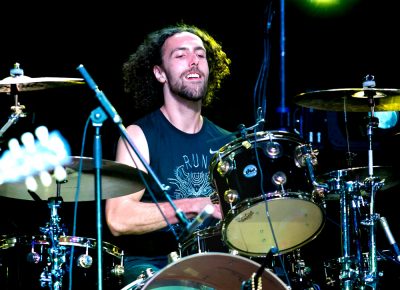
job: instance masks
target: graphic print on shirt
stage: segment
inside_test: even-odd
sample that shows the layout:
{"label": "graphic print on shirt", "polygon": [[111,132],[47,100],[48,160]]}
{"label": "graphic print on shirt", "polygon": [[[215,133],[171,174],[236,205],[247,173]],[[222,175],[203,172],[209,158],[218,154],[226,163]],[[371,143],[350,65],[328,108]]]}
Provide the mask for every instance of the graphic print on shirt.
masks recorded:
{"label": "graphic print on shirt", "polygon": [[210,196],[213,190],[209,182],[209,169],[208,156],[202,154],[201,157],[197,154],[192,154],[191,156],[185,155],[183,157],[183,164],[178,166],[174,171],[174,178],[168,178],[170,184],[175,185],[175,190],[172,194],[174,199],[186,198],[191,197],[201,197]]}

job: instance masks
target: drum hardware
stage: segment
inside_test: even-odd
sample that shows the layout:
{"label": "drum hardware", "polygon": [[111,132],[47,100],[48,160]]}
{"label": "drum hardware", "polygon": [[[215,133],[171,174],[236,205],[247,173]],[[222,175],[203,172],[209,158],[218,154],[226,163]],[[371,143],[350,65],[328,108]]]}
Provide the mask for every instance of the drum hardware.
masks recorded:
{"label": "drum hardware", "polygon": [[[243,284],[260,269],[260,264],[244,257],[214,252],[216,253],[204,253],[196,254],[181,258],[158,271],[154,273],[145,274],[120,290],[155,289],[164,289],[162,288],[174,289],[242,289]],[[261,284],[265,289],[276,290],[289,290],[286,284],[271,271],[263,268],[260,272]]]}
{"label": "drum hardware", "polygon": [[300,282],[304,281],[310,274],[311,273],[311,269],[310,268],[306,266],[305,262],[302,258],[301,256],[300,249],[296,249],[289,258],[291,266],[291,273],[294,273],[296,277],[299,281]]}
{"label": "drum hardware", "polygon": [[305,144],[295,147],[295,156],[294,158],[296,166],[300,168],[305,167],[307,168],[308,177],[313,187],[312,195],[320,198],[323,209],[326,208],[325,195],[328,189],[328,185],[323,183],[319,182],[314,174],[314,168],[318,163],[317,156],[319,153],[319,149],[313,149],[311,144]]}
{"label": "drum hardware", "polygon": [[[146,270],[142,271],[142,272],[133,283],[131,283],[127,286],[122,289],[122,290],[129,289],[141,289],[149,279],[155,275],[155,271],[151,268],[147,268]],[[127,287],[129,288],[126,288]]]}
{"label": "drum hardware", "polygon": [[111,270],[111,274],[115,276],[113,277],[121,277],[123,276],[125,272],[124,264],[124,253],[122,250],[120,257],[120,264],[116,264]]}
{"label": "drum hardware", "polygon": [[83,79],[73,78],[58,78],[54,77],[32,78],[24,76],[24,72],[21,68],[19,63],[15,63],[13,67],[10,70],[10,76],[1,80],[0,81],[0,93],[7,93],[13,95],[14,99],[14,105],[10,108],[13,112],[4,126],[0,130],[0,137],[2,137],[9,127],[17,122],[21,118],[26,117],[26,113],[24,112],[25,106],[20,104],[18,98],[18,93],[20,92],[40,90],[56,87],[67,86],[73,85],[84,84]]}
{"label": "drum hardware", "polygon": [[41,261],[42,255],[36,252],[34,247],[35,245],[33,240],[32,242],[31,251],[27,256],[27,261],[30,263],[37,264]]}
{"label": "drum hardware", "polygon": [[[0,130],[0,137],[2,137],[9,127],[14,124],[18,121],[20,117],[26,117],[26,115],[23,111],[25,108],[25,106],[20,104],[18,98],[18,93],[15,83],[14,85],[10,85],[10,93],[12,93],[14,97],[14,106],[10,107],[13,112],[6,123]],[[15,67],[10,70],[10,75],[13,77],[19,76],[23,75],[23,71],[20,67],[18,63],[17,63],[13,66]]]}
{"label": "drum hardware", "polygon": [[385,217],[380,217],[379,220],[381,225],[384,230],[389,243],[393,249],[393,251],[395,255],[395,260],[398,262],[400,262],[400,251],[398,245],[393,236],[386,219]]}
{"label": "drum hardware", "polygon": [[[383,274],[376,270],[376,255],[371,258],[371,252],[376,251],[375,244],[375,237],[371,237],[371,227],[375,227],[376,222],[379,218],[379,215],[373,212],[370,203],[364,200],[365,191],[368,195],[382,187],[382,182],[370,182],[373,180],[380,180],[376,178],[366,178],[364,182],[358,179],[352,180],[345,180],[346,175],[340,178],[340,172],[346,174],[348,171],[339,171],[336,177],[329,180],[327,184],[336,195],[340,195],[340,215],[342,248],[342,256],[336,261],[341,265],[338,276],[342,289],[354,289],[354,287],[375,287],[376,281]],[[368,241],[369,253],[363,254],[360,233],[359,224],[363,226],[367,229],[369,237]],[[327,286],[332,285],[337,281],[331,277],[327,277],[326,282]],[[369,212],[362,212],[363,207],[369,207]],[[352,246],[354,246],[355,254],[351,254]],[[332,265],[324,265],[325,268],[330,268]],[[371,269],[375,269],[372,273]],[[373,197],[370,201],[373,202]]]}
{"label": "drum hardware", "polygon": [[79,256],[77,260],[77,266],[83,268],[87,269],[88,268],[92,266],[93,262],[93,258],[88,254],[89,248],[88,244],[87,246],[86,244],[86,253]]}
{"label": "drum hardware", "polygon": [[239,124],[238,127],[238,132],[240,135],[242,139],[246,140],[248,135],[248,132],[253,131],[255,134],[257,131],[261,131],[262,127],[262,126],[265,122],[265,120],[263,117],[263,111],[261,107],[258,107],[257,110],[257,117],[256,124],[253,125],[247,128],[246,127],[244,124]]}
{"label": "drum hardware", "polygon": [[204,229],[200,229],[194,232],[185,240],[179,243],[179,248],[178,246],[179,254],[175,252],[170,254],[170,261],[175,261],[180,258],[195,254],[201,253],[216,252],[229,253],[233,255],[238,255],[238,252],[226,246],[222,238],[221,228],[222,226],[221,221],[214,226],[210,226]]}
{"label": "drum hardware", "polygon": [[[360,190],[359,194],[365,197],[369,194],[363,180],[367,183],[369,179],[368,175],[369,167],[351,167],[353,168],[342,169],[323,174],[317,177],[317,183],[323,185],[328,188],[325,192],[324,195],[325,200],[339,200],[340,198],[339,194],[337,194],[341,188],[347,182],[351,183],[358,182],[359,190]],[[381,178],[374,178],[375,182],[380,184],[378,190],[383,191],[388,189],[399,184],[399,180],[398,175],[395,171],[391,166],[373,166],[374,171]]]}
{"label": "drum hardware", "polygon": [[[368,121],[366,134],[368,138],[368,165],[367,170],[368,176],[361,182],[359,178],[356,180],[344,180],[341,175],[336,181],[336,184],[332,190],[339,194],[340,204],[341,232],[342,244],[341,271],[340,275],[341,287],[346,290],[352,289],[355,286],[376,288],[380,273],[377,268],[377,258],[375,228],[379,215],[375,213],[375,193],[384,186],[386,180],[382,180],[374,175],[374,171],[372,141],[373,129],[378,126],[379,120],[374,116],[374,112],[381,111],[400,111],[400,91],[396,89],[377,89],[374,76],[368,75],[363,79],[363,89],[335,89],[303,93],[295,96],[295,101],[298,105],[315,109],[335,111],[354,112],[368,112]],[[361,253],[359,237],[357,236],[358,230],[358,222],[357,211],[360,206],[359,202],[363,191],[369,198],[369,206],[367,217],[359,223],[368,229],[368,246],[369,250],[367,267],[363,267],[360,260]],[[351,211],[350,207],[353,207],[354,223],[354,227],[356,234],[357,260],[354,266],[352,262],[352,256],[350,252],[351,241],[350,230],[350,215]]]}
{"label": "drum hardware", "polygon": [[286,267],[291,269],[288,272],[288,279],[290,279],[293,289],[300,289],[304,290],[309,289],[320,289],[320,287],[314,283],[311,277],[312,269],[308,266],[307,266],[305,261],[301,255],[301,249],[297,249],[292,252],[283,256],[287,261],[289,263]]}
{"label": "drum hardware", "polygon": [[[295,165],[295,148],[305,143],[297,134],[281,131],[249,133],[246,140],[239,138],[225,145],[214,155],[209,168],[213,174],[212,183],[215,187],[215,191],[219,194],[219,201],[223,215],[222,233],[224,242],[232,249],[245,256],[264,257],[273,248],[279,248],[280,253],[288,252],[303,245],[315,238],[322,229],[325,222],[324,208],[320,203],[320,196],[313,196],[313,187],[304,168]],[[268,216],[272,222],[272,232]],[[288,207],[293,208],[285,212]]]}
{"label": "drum hardware", "polygon": [[40,231],[45,234],[46,237],[49,237],[49,244],[48,253],[47,264],[42,273],[39,280],[42,287],[50,287],[50,289],[58,290],[62,288],[62,281],[64,273],[63,266],[66,260],[66,256],[65,247],[60,246],[59,240],[61,235],[65,235],[63,231],[59,224],[61,219],[58,214],[58,209],[61,205],[62,201],[62,197],[56,197],[54,198],[49,198],[48,203],[50,210],[50,221],[45,227],[41,227]]}

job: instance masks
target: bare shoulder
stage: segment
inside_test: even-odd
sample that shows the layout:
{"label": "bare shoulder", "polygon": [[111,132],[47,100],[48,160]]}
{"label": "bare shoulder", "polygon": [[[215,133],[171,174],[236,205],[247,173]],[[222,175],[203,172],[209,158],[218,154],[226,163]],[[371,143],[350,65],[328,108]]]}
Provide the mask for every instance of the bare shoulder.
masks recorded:
{"label": "bare shoulder", "polygon": [[135,125],[130,125],[126,128],[126,132],[130,140],[126,140],[121,136],[119,140],[117,149],[116,160],[123,163],[136,167],[138,167],[143,170],[145,169],[139,160],[138,156],[136,155],[134,151],[131,147],[129,143],[133,142],[133,144],[145,160],[149,163],[149,153],[148,144],[145,136],[142,130],[139,126]]}

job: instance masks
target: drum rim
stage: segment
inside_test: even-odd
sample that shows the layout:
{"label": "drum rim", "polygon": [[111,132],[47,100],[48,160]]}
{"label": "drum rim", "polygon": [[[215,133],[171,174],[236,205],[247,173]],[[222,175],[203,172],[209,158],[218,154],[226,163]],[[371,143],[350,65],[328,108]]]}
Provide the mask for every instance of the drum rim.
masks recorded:
{"label": "drum rim", "polygon": [[[33,241],[35,245],[51,245],[46,235],[31,235],[33,236],[25,235],[5,235],[0,241],[0,251],[12,248],[19,244],[30,245]],[[95,248],[97,243],[96,239],[92,238],[83,237],[77,236],[71,236],[63,235],[59,237],[59,244],[63,246],[71,246],[84,247]],[[103,241],[103,250],[107,253],[113,256],[118,258],[122,258],[124,254],[122,250],[118,247],[108,242]]]}
{"label": "drum rim", "polygon": [[[84,237],[76,236],[60,236],[59,241],[60,241],[60,245],[75,246],[84,247],[88,246],[90,248],[96,248],[97,242],[97,240],[93,238]],[[123,256],[123,251],[118,247],[108,242],[103,241],[103,250],[107,253],[118,258],[124,257]],[[83,241],[81,243],[77,242],[79,241]]]}
{"label": "drum rim", "polygon": [[[248,258],[239,255],[235,255],[226,253],[216,252],[206,252],[204,253],[199,253],[183,257],[172,263],[168,265],[144,281],[138,281],[139,279],[133,281],[120,290],[128,290],[133,289],[127,286],[133,286],[141,282],[141,283],[144,288],[138,288],[141,289],[147,289],[147,286],[152,286],[152,283],[158,279],[160,275],[165,274],[169,272],[171,275],[171,270],[174,270],[174,266],[180,263],[188,262],[186,261],[191,260],[196,260],[199,262],[198,258],[211,257],[224,257],[229,259],[233,259],[237,261],[247,262],[248,264],[256,267],[258,270],[261,266],[260,264]],[[290,289],[273,271],[267,268],[264,268],[264,273],[269,276],[264,278],[272,278],[274,283],[278,283],[283,289],[288,290]],[[194,284],[198,284],[200,283],[190,280],[186,280]],[[200,285],[205,285],[204,283]],[[261,276],[264,277],[264,275]]]}
{"label": "drum rim", "polygon": [[[210,163],[210,171],[213,172],[213,168],[217,165],[219,161],[228,155],[232,152],[243,146],[242,142],[246,140],[252,143],[256,142],[262,142],[269,139],[273,141],[276,140],[286,140],[294,142],[299,144],[306,144],[306,143],[301,136],[297,134],[292,132],[276,130],[270,131],[260,131],[256,133],[247,134],[248,138],[244,139],[243,137],[239,137],[222,146],[213,156]],[[252,137],[257,136],[263,137],[256,140]],[[290,138],[284,138],[288,136]]]}
{"label": "drum rim", "polygon": [[46,236],[44,235],[30,235],[32,236],[26,235],[4,235],[0,241],[0,250],[3,250],[8,249],[14,247],[18,244],[23,244],[27,245],[32,244],[33,240],[35,243],[33,244],[38,245],[49,245],[49,241],[48,241]]}
{"label": "drum rim", "polygon": [[[227,227],[237,215],[259,203],[263,201],[256,202],[251,203],[247,202],[240,203],[240,208],[234,208],[228,211],[227,215],[224,216],[222,226],[221,233],[223,241],[228,247],[234,250],[243,255],[248,256],[259,258],[267,257],[268,253],[261,253],[247,252],[237,248],[233,246],[231,242],[227,238]],[[308,238],[294,246],[284,249],[280,249],[275,255],[283,254],[288,253],[301,247],[315,239],[322,231],[325,226],[326,222],[326,211],[323,206],[323,204],[319,204],[310,199],[303,197],[299,199],[311,203],[316,206],[320,211],[322,219],[320,224],[317,230]],[[282,196],[271,200],[275,200],[294,199],[289,196]],[[258,199],[259,201],[263,197],[259,196],[253,199],[254,200]],[[239,210],[234,215],[232,212],[233,210]],[[290,192],[286,192],[286,194],[291,193],[295,193],[292,191]]]}

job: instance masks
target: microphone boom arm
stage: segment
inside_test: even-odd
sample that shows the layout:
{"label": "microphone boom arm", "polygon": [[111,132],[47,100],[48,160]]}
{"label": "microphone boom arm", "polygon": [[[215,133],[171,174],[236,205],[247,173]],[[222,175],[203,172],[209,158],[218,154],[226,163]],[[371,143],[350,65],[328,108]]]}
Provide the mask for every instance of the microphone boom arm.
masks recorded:
{"label": "microphone boom arm", "polygon": [[159,179],[140,153],[131,139],[122,123],[122,120],[115,109],[108,100],[104,93],[100,90],[94,81],[90,76],[87,71],[81,63],[77,69],[82,75],[85,80],[91,89],[95,91],[97,97],[101,105],[105,111],[110,117],[117,126],[119,130],[122,137],[127,141],[129,145],[138,157],[140,161],[146,169],[149,174],[154,180],[165,196],[173,208],[178,218],[185,226],[187,229],[190,225],[189,220],[181,209],[177,208],[175,204],[167,192],[171,188],[161,183]]}

